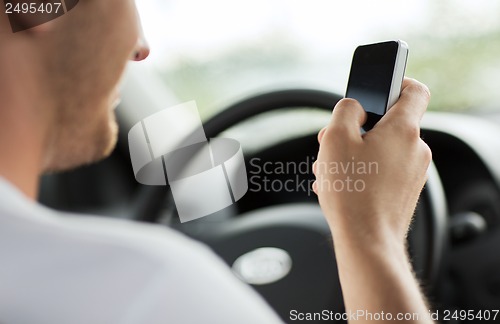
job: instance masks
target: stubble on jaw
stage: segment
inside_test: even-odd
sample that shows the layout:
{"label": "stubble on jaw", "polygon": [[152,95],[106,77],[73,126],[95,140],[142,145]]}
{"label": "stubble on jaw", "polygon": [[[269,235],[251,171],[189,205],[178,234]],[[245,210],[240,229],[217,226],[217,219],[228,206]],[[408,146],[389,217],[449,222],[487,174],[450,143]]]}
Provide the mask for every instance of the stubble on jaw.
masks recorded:
{"label": "stubble on jaw", "polygon": [[47,153],[47,158],[43,170],[44,173],[50,173],[66,171],[76,168],[80,166],[94,163],[106,158],[111,154],[116,145],[118,136],[118,126],[114,112],[115,111],[109,110],[109,117],[98,119],[89,119],[77,114],[71,114],[71,116],[64,116],[54,125],[55,129],[52,136]]}
{"label": "stubble on jaw", "polygon": [[[91,4],[103,6],[102,10],[90,13],[83,11],[98,7],[79,5],[80,10],[67,15],[57,21],[63,25],[51,34],[50,44],[44,44],[46,63],[44,67],[45,86],[51,106],[47,113],[51,115],[52,120],[46,141],[47,153],[43,167],[43,171],[62,171],[98,161],[110,155],[117,142],[118,130],[115,113],[112,106],[115,92],[137,40],[134,29],[129,29],[130,9],[127,4],[117,0],[113,6],[110,1],[105,7],[105,2],[96,2]],[[114,9],[120,3],[125,5],[119,13]],[[122,18],[115,20],[110,20],[111,15]]]}
{"label": "stubble on jaw", "polygon": [[[113,93],[122,75],[128,58],[103,49],[97,44],[88,44],[85,35],[77,31],[88,30],[95,27],[89,25],[87,29],[80,25],[77,29],[71,32],[67,29],[53,46],[66,54],[49,60],[45,72],[49,79],[46,86],[52,103],[51,111],[47,112],[52,115],[46,146],[46,157],[42,172],[56,172],[68,170],[102,160],[110,155],[116,145],[118,134],[118,128],[113,103]],[[75,40],[74,35],[80,35]]]}

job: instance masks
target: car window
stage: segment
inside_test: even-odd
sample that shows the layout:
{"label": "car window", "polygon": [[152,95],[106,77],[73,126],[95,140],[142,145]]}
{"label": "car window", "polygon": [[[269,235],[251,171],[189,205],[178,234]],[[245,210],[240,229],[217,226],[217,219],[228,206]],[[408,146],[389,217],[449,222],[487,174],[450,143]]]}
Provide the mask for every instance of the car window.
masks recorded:
{"label": "car window", "polygon": [[315,88],[344,93],[353,51],[357,45],[390,39],[403,39],[409,44],[410,50],[407,75],[425,82],[433,93],[430,109],[461,111],[480,109],[494,109],[500,96],[495,87],[500,76],[500,3],[496,0],[456,0],[452,1],[414,0],[401,1],[393,0],[376,1],[368,0],[341,1],[321,0],[264,0],[242,1],[220,0],[138,0],[138,6],[152,50],[148,65],[160,75],[166,86],[181,100],[196,100],[204,117],[210,116],[233,100],[260,91],[291,87]]}

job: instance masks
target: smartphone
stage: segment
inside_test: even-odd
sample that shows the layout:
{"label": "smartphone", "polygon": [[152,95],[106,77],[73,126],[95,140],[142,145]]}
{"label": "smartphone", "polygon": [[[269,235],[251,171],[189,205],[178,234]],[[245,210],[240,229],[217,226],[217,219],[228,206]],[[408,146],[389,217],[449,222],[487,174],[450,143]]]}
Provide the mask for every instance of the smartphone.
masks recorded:
{"label": "smartphone", "polygon": [[394,105],[399,98],[407,62],[408,52],[408,45],[403,41],[397,40],[365,45],[357,47],[354,53],[345,97],[358,100],[367,113],[367,120],[363,127],[363,131],[368,131],[374,127],[392,105]]}

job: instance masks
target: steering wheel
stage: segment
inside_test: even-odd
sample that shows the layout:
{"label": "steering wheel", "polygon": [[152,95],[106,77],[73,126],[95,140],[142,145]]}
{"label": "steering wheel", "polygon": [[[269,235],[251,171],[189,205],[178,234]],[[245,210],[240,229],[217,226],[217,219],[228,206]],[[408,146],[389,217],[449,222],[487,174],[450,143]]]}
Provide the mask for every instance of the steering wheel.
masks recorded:
{"label": "steering wheel", "polygon": [[[289,319],[290,311],[294,309],[303,312],[315,312],[327,309],[339,312],[344,309],[330,231],[317,202],[301,202],[278,204],[252,210],[236,216],[211,219],[207,217],[180,225],[170,225],[190,236],[206,243],[229,264],[240,278],[253,286],[285,320]],[[432,294],[432,288],[439,275],[440,263],[446,240],[446,204],[442,186],[435,167],[431,165],[428,182],[422,193],[408,241],[410,255],[417,275]],[[259,114],[282,109],[307,107],[330,111],[342,97],[333,93],[315,90],[294,89],[268,92],[245,99],[230,106],[204,124],[206,138],[212,138],[235,125]],[[173,201],[166,187],[146,187],[141,188],[133,209],[133,218],[140,221],[159,222],[166,200],[173,206]]]}

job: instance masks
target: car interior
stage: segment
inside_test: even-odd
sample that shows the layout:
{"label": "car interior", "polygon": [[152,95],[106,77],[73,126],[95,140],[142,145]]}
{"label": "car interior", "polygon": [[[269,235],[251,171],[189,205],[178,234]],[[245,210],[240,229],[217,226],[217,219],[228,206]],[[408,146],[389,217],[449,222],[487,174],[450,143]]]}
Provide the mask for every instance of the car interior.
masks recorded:
{"label": "car interior", "polygon": [[[44,175],[39,199],[42,204],[58,210],[152,223],[171,228],[206,244],[228,264],[239,278],[253,287],[287,323],[290,311],[313,312],[329,309],[341,312],[344,308],[331,234],[310,186],[314,178],[311,167],[318,151],[317,132],[328,123],[333,107],[344,95],[352,53],[357,45],[389,39],[404,39],[410,47],[407,75],[426,83],[432,92],[431,104],[421,124],[421,136],[432,150],[433,159],[408,237],[408,248],[414,271],[432,308],[445,310],[495,310],[500,304],[500,165],[500,123],[499,94],[496,85],[500,77],[500,23],[497,18],[500,4],[495,0],[469,1],[381,1],[360,0],[342,4],[325,0],[308,1],[256,1],[245,3],[218,0],[207,3],[197,0],[138,0],[137,4],[152,51],[149,62],[131,64],[127,69],[121,88],[122,101],[116,112],[120,127],[119,142],[111,156],[101,162],[64,173]],[[158,111],[191,100],[197,101],[207,138],[231,138],[240,142],[244,155],[249,187],[245,196],[236,203],[220,211],[194,221],[180,223],[170,188],[166,186],[149,186],[138,183],[133,174],[127,134],[133,125]],[[304,165],[299,171],[285,166]],[[169,136],[169,125],[165,125],[165,136]],[[461,323],[460,318],[454,318],[450,323]]]}

